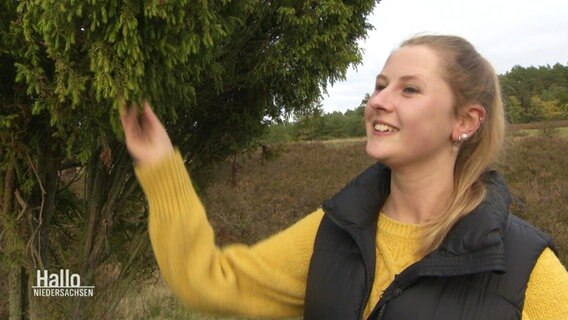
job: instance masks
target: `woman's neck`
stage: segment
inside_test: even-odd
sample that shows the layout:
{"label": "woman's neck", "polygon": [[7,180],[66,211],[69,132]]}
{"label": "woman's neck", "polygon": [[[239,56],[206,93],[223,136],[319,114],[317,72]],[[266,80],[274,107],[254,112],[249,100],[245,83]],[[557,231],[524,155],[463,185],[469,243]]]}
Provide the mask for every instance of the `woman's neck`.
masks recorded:
{"label": "woman's neck", "polygon": [[420,224],[426,223],[430,218],[442,212],[450,202],[454,187],[453,166],[447,166],[444,168],[429,168],[429,170],[414,171],[406,170],[405,171],[393,170],[391,176],[390,189],[390,193],[383,207],[384,214],[398,221],[407,223]]}

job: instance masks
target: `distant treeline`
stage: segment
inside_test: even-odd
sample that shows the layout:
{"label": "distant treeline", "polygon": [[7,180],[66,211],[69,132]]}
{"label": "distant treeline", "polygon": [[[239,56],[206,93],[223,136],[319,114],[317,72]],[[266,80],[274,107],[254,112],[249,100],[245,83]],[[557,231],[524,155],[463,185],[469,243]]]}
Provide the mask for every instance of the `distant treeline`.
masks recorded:
{"label": "distant treeline", "polygon": [[[558,63],[553,66],[527,67],[515,66],[509,71],[499,77],[501,84],[507,119],[511,124],[527,123],[540,121],[561,120],[568,119],[568,66]],[[355,137],[361,137],[365,135],[363,115],[366,102],[369,98],[369,94],[366,94],[359,106],[345,112],[324,113],[322,104],[317,104],[302,114],[296,114],[293,121],[286,121],[282,124],[271,126],[265,139],[266,143],[308,140],[320,140]]]}
{"label": "distant treeline", "polygon": [[568,119],[568,65],[563,65],[558,63],[553,66],[530,67],[526,68],[518,66],[513,67],[510,71],[499,77],[500,79],[507,115],[507,119],[512,123],[525,123],[537,121]]}
{"label": "distant treeline", "polygon": [[364,105],[358,107],[354,110],[348,110],[343,113],[338,111],[331,113],[323,113],[322,105],[317,105],[312,113],[302,115],[297,117],[297,121],[290,121],[283,124],[275,125],[270,126],[265,142],[270,143],[295,141],[318,140],[324,140],[340,138],[361,137],[365,135],[364,118]]}

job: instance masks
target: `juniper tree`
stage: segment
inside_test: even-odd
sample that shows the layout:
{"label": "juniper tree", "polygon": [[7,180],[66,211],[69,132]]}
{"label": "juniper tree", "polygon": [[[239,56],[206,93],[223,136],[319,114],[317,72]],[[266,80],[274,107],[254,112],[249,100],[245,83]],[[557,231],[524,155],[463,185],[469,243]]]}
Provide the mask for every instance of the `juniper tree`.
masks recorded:
{"label": "juniper tree", "polygon": [[[145,212],[118,125],[118,109],[121,104],[147,98],[153,105],[196,177],[204,166],[248,147],[253,140],[261,135],[266,124],[282,115],[306,108],[318,99],[328,84],[344,78],[347,68],[362,59],[357,43],[371,27],[366,19],[378,1],[300,0],[277,1],[117,0],[19,0],[0,3],[0,172],[2,275],[9,275],[10,318],[106,318],[112,315],[128,282],[144,276],[150,253],[145,228]],[[69,299],[55,303],[43,299],[41,312],[28,292],[36,269],[54,269],[70,268],[81,275],[82,282],[97,286],[94,299]],[[106,278],[116,277],[115,281],[101,281],[104,269]],[[83,182],[78,188],[73,178]]]}

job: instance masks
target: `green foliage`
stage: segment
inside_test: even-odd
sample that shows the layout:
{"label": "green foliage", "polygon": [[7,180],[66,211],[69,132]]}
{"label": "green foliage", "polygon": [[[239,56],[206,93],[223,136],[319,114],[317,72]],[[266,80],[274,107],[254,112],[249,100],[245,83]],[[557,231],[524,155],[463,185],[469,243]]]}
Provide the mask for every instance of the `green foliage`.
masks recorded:
{"label": "green foliage", "polygon": [[288,123],[283,123],[285,124],[272,125],[268,127],[267,134],[263,138],[263,142],[269,144],[288,142],[293,141],[295,137],[294,134],[294,124]]}
{"label": "green foliage", "polygon": [[568,115],[568,114],[565,114],[563,108],[558,100],[554,99],[548,100],[544,100],[538,96],[533,96],[531,99],[531,104],[535,109],[540,110],[543,120],[549,120],[564,119],[565,115]]}
{"label": "green foliage", "polygon": [[20,87],[32,116],[45,112],[46,124],[62,143],[68,157],[76,157],[84,164],[96,147],[109,142],[119,132],[116,111],[123,101],[139,101],[143,95],[149,98],[186,156],[190,165],[196,169],[249,146],[250,141],[262,134],[268,119],[275,119],[286,113],[305,108],[318,98],[328,84],[344,78],[347,68],[362,58],[356,41],[365,36],[370,26],[365,19],[377,2],[371,0],[349,3],[336,0],[271,2],[259,5],[253,0],[228,2],[178,1],[85,1],[65,0],[61,1],[31,0],[3,4],[4,25],[2,53],[7,60],[3,65],[15,76],[2,83],[4,88]]}
{"label": "green foliage", "polygon": [[512,123],[523,123],[547,120],[557,120],[568,119],[568,65],[563,65],[558,63],[553,66],[530,67],[526,68],[518,66],[513,67],[510,71],[500,76],[500,80],[504,97],[508,120]]}
{"label": "green foliage", "polygon": [[508,103],[506,108],[508,120],[512,123],[521,123],[523,122],[525,118],[525,113],[524,115],[523,110],[519,100],[516,96],[510,96],[508,99]]}
{"label": "green foliage", "polygon": [[267,134],[264,139],[264,142],[271,143],[297,141],[338,139],[343,138],[361,137],[365,136],[364,111],[364,106],[360,106],[353,110],[348,110],[344,113],[336,111],[331,113],[324,113],[320,104],[311,114],[306,113],[299,116],[297,121],[293,123],[287,123],[270,126]]}
{"label": "green foliage", "polygon": [[323,107],[320,102],[313,105],[308,109],[301,113],[296,113],[297,122],[295,126],[295,133],[294,131],[295,140],[315,140],[320,137],[322,137],[323,131],[324,121],[322,116],[324,112]]}

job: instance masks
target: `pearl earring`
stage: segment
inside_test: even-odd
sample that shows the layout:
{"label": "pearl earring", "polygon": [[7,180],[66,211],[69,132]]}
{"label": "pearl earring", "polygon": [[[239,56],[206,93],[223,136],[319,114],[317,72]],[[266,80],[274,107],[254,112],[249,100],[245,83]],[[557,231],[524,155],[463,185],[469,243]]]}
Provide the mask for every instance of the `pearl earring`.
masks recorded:
{"label": "pearl earring", "polygon": [[457,140],[455,141],[453,146],[456,151],[458,150],[460,145],[466,140],[467,140],[468,136],[467,134],[463,134],[459,135]]}

